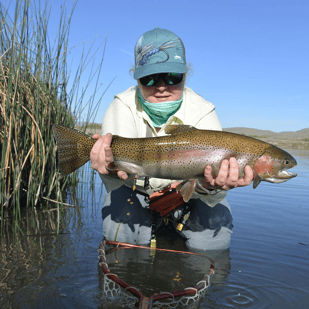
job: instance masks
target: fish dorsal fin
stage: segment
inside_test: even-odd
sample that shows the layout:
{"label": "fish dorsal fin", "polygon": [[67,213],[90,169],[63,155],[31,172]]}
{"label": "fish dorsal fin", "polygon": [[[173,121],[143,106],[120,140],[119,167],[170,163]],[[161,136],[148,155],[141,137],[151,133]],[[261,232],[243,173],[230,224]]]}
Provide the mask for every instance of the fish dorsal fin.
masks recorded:
{"label": "fish dorsal fin", "polygon": [[177,125],[173,124],[175,125],[168,125],[164,130],[166,134],[175,134],[188,131],[197,130],[196,128],[190,125]]}

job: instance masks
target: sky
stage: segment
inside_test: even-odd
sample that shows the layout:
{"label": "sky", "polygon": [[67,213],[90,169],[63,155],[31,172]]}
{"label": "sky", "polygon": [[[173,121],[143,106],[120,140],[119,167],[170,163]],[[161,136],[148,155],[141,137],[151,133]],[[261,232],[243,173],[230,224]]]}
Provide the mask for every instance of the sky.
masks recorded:
{"label": "sky", "polygon": [[[87,50],[95,38],[94,49],[106,39],[106,44],[103,65],[99,82],[102,84],[101,92],[106,91],[94,119],[95,122],[101,123],[105,112],[115,95],[137,84],[129,72],[134,63],[134,47],[137,40],[143,33],[156,27],[167,29],[174,32],[183,40],[186,50],[187,62],[192,64],[192,74],[187,81],[186,85],[216,106],[216,111],[223,127],[246,127],[279,132],[300,130],[309,127],[309,17],[309,0],[191,0],[181,0],[131,1],[79,0],[74,11],[68,45],[73,47],[69,56],[73,71],[78,64],[83,41]],[[64,1],[54,0],[52,4],[52,13],[50,23],[50,36],[59,22],[59,10]],[[97,54],[97,62],[101,59],[103,48]],[[67,1],[69,12],[73,1]],[[81,82],[86,84],[87,76]],[[92,84],[89,91],[95,88]],[[110,87],[106,89],[112,80]]]}

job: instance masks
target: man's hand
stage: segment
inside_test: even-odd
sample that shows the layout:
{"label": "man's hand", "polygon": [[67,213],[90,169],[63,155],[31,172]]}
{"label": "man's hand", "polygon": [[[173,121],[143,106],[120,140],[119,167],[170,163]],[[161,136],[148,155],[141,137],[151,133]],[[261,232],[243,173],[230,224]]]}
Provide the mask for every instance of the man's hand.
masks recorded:
{"label": "man's hand", "polygon": [[[111,150],[112,134],[108,133],[104,136],[100,136],[99,134],[94,134],[92,137],[98,140],[97,141],[93,147],[90,154],[91,166],[92,168],[96,170],[101,174],[107,175],[111,172],[107,169],[108,165],[114,161],[112,152]],[[129,176],[123,171],[117,171],[117,174],[120,179],[126,180]]]}
{"label": "man's hand", "polygon": [[231,156],[230,160],[223,160],[218,173],[217,177],[214,178],[211,166],[206,166],[204,173],[206,185],[206,188],[209,189],[213,188],[218,189],[229,190],[234,188],[239,187],[250,185],[253,179],[253,172],[250,166],[245,166],[244,171],[244,176],[239,179],[239,171],[238,164],[236,158],[232,157]]}

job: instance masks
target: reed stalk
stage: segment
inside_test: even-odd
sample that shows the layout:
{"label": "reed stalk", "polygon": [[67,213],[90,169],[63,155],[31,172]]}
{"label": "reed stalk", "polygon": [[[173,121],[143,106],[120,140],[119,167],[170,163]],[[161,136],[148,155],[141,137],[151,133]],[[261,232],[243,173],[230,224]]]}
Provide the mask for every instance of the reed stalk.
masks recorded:
{"label": "reed stalk", "polygon": [[62,197],[61,190],[67,185],[73,184],[77,181],[74,176],[65,179],[61,182],[56,169],[56,150],[52,135],[52,124],[57,123],[72,127],[80,118],[84,109],[88,109],[87,122],[96,111],[104,93],[97,100],[94,93],[85,104],[85,92],[91,82],[98,84],[104,53],[98,68],[92,68],[88,81],[81,91],[79,84],[86,67],[92,63],[94,56],[101,49],[91,52],[92,45],[88,51],[84,51],[72,81],[69,82],[68,53],[69,32],[72,15],[77,2],[73,4],[71,12],[67,13],[66,4],[62,5],[57,34],[53,44],[48,35],[49,19],[51,8],[46,0],[43,7],[40,1],[22,0],[16,0],[15,12],[13,17],[9,16],[7,8],[0,4],[0,194],[1,218],[3,218],[4,211],[10,210],[15,221],[20,219],[20,210],[22,206],[35,208],[42,197],[49,198],[54,194],[61,203]]}

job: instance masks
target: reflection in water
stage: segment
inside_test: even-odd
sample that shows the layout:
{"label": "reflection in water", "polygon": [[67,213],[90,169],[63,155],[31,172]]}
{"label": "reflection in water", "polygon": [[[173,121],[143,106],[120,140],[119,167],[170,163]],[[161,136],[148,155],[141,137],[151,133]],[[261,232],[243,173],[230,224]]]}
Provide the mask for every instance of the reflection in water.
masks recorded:
{"label": "reflection in water", "polygon": [[[3,222],[4,228],[1,234],[0,251],[0,308],[14,308],[27,307],[27,303],[31,303],[37,300],[37,293],[29,293],[32,289],[32,285],[42,281],[44,282],[51,272],[62,267],[75,253],[71,250],[74,246],[75,239],[72,239],[70,234],[73,229],[78,230],[82,228],[85,215],[83,211],[82,200],[79,195],[74,195],[74,199],[69,196],[68,202],[73,204],[74,208],[57,207],[57,204],[53,203],[47,207],[45,203],[34,209],[22,209],[21,219],[17,224],[12,220],[12,216],[7,212]],[[52,281],[56,282],[58,280],[54,277]],[[64,245],[58,246],[63,241]],[[63,258],[57,259],[60,255]]]}
{"label": "reflection in water", "polygon": [[[2,301],[15,294],[19,290],[25,288],[34,281],[38,280],[45,275],[45,270],[43,266],[45,262],[50,250],[54,249],[54,239],[61,236],[66,227],[62,224],[60,228],[60,233],[57,237],[57,227],[55,223],[57,216],[56,212],[34,212],[27,210],[22,215],[23,218],[20,222],[19,230],[14,230],[15,225],[11,222],[9,218],[4,222],[4,230],[1,239],[0,293],[3,297]],[[7,305],[11,304],[8,300],[8,303],[4,302]]]}
{"label": "reflection in water", "polygon": [[[206,255],[215,260],[215,273],[211,281],[211,285],[203,297],[198,308],[212,308],[216,309],[233,308],[278,308],[282,309],[307,308],[309,303],[309,280],[307,271],[309,267],[309,232],[308,227],[309,207],[309,158],[308,153],[303,156],[295,155],[299,165],[294,170],[299,176],[283,184],[262,184],[254,191],[251,187],[232,190],[228,195],[233,215],[234,230],[230,249],[218,252],[198,252]],[[84,173],[91,178],[83,182],[76,191],[81,195],[69,195],[67,203],[79,206],[75,208],[66,208],[58,223],[57,211],[45,212],[40,211],[33,215],[29,212],[22,213],[23,219],[14,231],[13,222],[5,219],[5,229],[2,235],[0,255],[0,308],[126,308],[119,299],[104,294],[104,277],[98,263],[98,247],[102,239],[102,224],[100,195],[102,187],[99,177],[95,178],[92,186],[88,186],[95,174],[84,169]],[[110,264],[123,279],[132,280],[132,284],[141,288],[148,287],[150,293],[157,291],[157,285],[170,290],[177,289],[182,282],[189,285],[205,271],[204,266],[197,261],[187,257],[167,258],[158,254],[154,260],[142,254],[127,250],[110,256]],[[157,246],[179,250],[186,250],[184,243],[170,237],[165,230]],[[165,282],[164,277],[169,278],[170,286]],[[138,271],[144,271],[144,275],[137,275]],[[62,234],[56,235],[58,227]],[[152,280],[158,272],[159,278]]]}
{"label": "reflection in water", "polygon": [[[197,306],[200,296],[204,295],[209,285],[209,280],[213,274],[213,261],[205,256],[195,253],[180,251],[174,251],[163,249],[154,251],[147,248],[139,247],[127,247],[126,245],[118,247],[117,242],[113,242],[115,247],[102,244],[100,252],[100,260],[102,267],[106,274],[103,279],[103,296],[107,302],[123,303],[127,302],[127,306],[132,303],[133,294],[140,298],[140,302],[146,301],[145,297],[151,299],[151,303],[154,301],[156,309],[160,305],[170,304],[174,309],[177,303],[177,308],[181,305],[188,305],[192,308]],[[113,283],[110,279],[112,279],[123,287],[127,287],[127,289],[120,289],[118,285]],[[180,291],[188,291],[187,295],[180,294]],[[163,299],[162,296],[167,296],[169,299]],[[138,303],[136,298],[133,300]],[[121,282],[117,281],[121,278]],[[130,294],[126,292],[133,292]]]}

